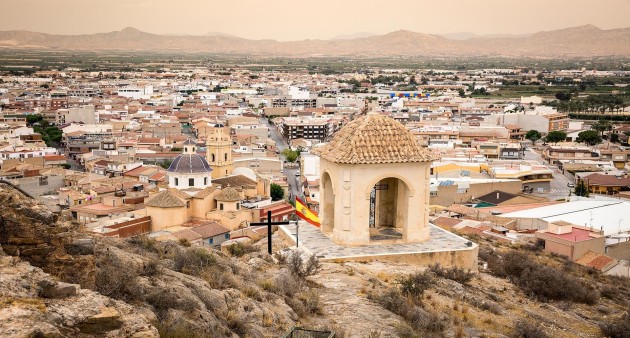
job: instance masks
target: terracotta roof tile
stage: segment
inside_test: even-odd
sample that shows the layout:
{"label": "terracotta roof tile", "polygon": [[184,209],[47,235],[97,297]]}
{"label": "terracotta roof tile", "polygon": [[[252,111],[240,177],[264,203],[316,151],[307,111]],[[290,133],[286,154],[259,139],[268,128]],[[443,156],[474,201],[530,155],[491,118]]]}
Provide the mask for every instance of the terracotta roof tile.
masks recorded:
{"label": "terracotta roof tile", "polygon": [[213,184],[219,184],[223,187],[229,186],[243,188],[256,188],[257,182],[248,178],[248,177],[241,175],[234,175],[232,176],[228,176],[215,179],[211,180]]}
{"label": "terracotta roof tile", "polygon": [[395,163],[428,162],[435,160],[433,155],[421,146],[414,135],[400,123],[391,118],[378,114],[371,113],[367,115],[360,117],[349,123],[336,133],[331,142],[312,149],[311,152],[327,160],[335,163],[356,164]]}
{"label": "terracotta roof tile", "polygon": [[206,197],[216,190],[217,189],[213,186],[208,186],[194,195],[193,198],[195,198],[202,199]]}
{"label": "terracotta roof tile", "polygon": [[153,196],[145,202],[145,206],[164,208],[182,207],[186,205],[186,200],[184,199],[178,194],[172,190],[165,190]]}
{"label": "terracotta roof tile", "polygon": [[437,217],[433,222],[436,226],[443,227],[451,228],[456,225],[462,222],[464,220],[460,219],[453,218],[447,217]]}
{"label": "terracotta roof tile", "polygon": [[203,238],[208,238],[223,234],[231,232],[231,231],[220,224],[216,222],[210,222],[207,224],[192,228],[191,231],[192,231],[198,234]]}
{"label": "terracotta roof tile", "polygon": [[225,188],[214,198],[218,201],[229,202],[241,201],[241,197],[240,193],[234,188],[229,186]]}
{"label": "terracotta roof tile", "polygon": [[585,266],[594,268],[600,271],[606,271],[617,263],[617,260],[611,257],[601,254],[589,251],[586,253],[576,261],[576,263]]}
{"label": "terracotta roof tile", "polygon": [[630,186],[630,177],[611,175],[595,173],[584,177],[584,179],[588,179],[588,185],[607,186],[615,186],[626,187]]}

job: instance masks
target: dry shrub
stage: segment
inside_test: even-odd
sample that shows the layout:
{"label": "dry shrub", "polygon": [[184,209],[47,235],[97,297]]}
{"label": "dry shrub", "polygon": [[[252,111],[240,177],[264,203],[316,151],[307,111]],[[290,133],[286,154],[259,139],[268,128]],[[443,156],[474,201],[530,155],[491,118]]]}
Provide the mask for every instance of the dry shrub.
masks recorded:
{"label": "dry shrub", "polygon": [[614,320],[600,324],[600,328],[604,336],[612,338],[625,338],[630,337],[630,314],[626,312],[623,316],[615,320]]}
{"label": "dry shrub", "polygon": [[272,282],[271,291],[279,295],[291,297],[299,292],[303,287],[303,283],[295,275],[288,273],[284,272],[276,276]]}
{"label": "dry shrub", "polygon": [[200,275],[203,271],[216,263],[216,257],[205,248],[196,247],[176,251],[173,257],[174,266],[174,270],[191,275]]}
{"label": "dry shrub", "polygon": [[245,255],[246,254],[258,251],[255,247],[250,244],[243,244],[239,242],[236,243],[228,246],[227,245],[227,250],[230,255],[234,257],[241,257]]}
{"label": "dry shrub", "polygon": [[248,328],[246,323],[244,322],[242,317],[238,315],[237,311],[230,310],[226,316],[226,322],[228,327],[231,331],[239,336],[246,336],[248,332]]}
{"label": "dry shrub", "polygon": [[[372,293],[368,294],[368,298],[378,303],[386,309],[403,317],[412,328],[423,333],[422,337],[432,333],[432,335],[440,333],[447,327],[442,319],[434,313],[427,311],[416,304],[418,297],[410,294],[406,296],[398,289],[391,288],[379,293]],[[401,336],[408,336],[410,335],[398,333]],[[416,336],[414,332],[412,336]]]}
{"label": "dry shrub", "polygon": [[285,265],[287,261],[287,257],[288,255],[280,251],[278,251],[274,253],[273,256],[278,264],[283,265]]}
{"label": "dry shrub", "polygon": [[263,298],[261,293],[259,289],[258,288],[254,286],[247,285],[242,288],[242,290],[243,294],[249,298],[253,299],[257,301],[263,301]]}
{"label": "dry shrub", "polygon": [[318,291],[313,289],[309,289],[309,290],[302,292],[297,295],[297,299],[301,301],[303,305],[304,312],[303,316],[311,315],[316,314],[322,314],[322,305],[320,301],[320,295]]}
{"label": "dry shrub", "polygon": [[366,338],[380,338],[382,335],[381,331],[376,329],[372,329],[367,335]]}
{"label": "dry shrub", "polygon": [[97,265],[95,284],[96,290],[100,293],[106,296],[125,301],[137,300],[142,298],[142,291],[137,282],[138,272],[133,265],[122,262],[114,255],[107,254],[100,258]]}
{"label": "dry shrub", "polygon": [[455,267],[444,268],[439,264],[434,264],[429,266],[429,270],[439,277],[449,279],[457,282],[464,285],[468,285],[475,275],[476,274],[468,270],[464,270],[463,268]]}
{"label": "dry shrub", "polygon": [[170,309],[175,309],[182,310],[186,312],[191,312],[198,308],[198,305],[195,300],[178,295],[166,289],[161,289],[151,292],[146,298],[147,303],[153,306],[159,317],[162,317]]}
{"label": "dry shrub", "polygon": [[145,235],[138,235],[127,239],[128,242],[141,249],[148,252],[157,252],[157,241],[153,238],[151,238]]}
{"label": "dry shrub", "polygon": [[311,255],[308,259],[304,260],[303,253],[299,251],[291,251],[286,259],[286,264],[290,272],[295,276],[299,278],[304,278],[315,274],[321,269],[321,264],[318,259],[315,255]]}
{"label": "dry shrub", "polygon": [[154,258],[150,259],[144,263],[142,274],[144,276],[148,276],[150,277],[159,275],[161,273],[162,269],[158,260]]}
{"label": "dry shrub", "polygon": [[395,329],[397,337],[402,338],[421,338],[421,337],[413,328],[408,325],[403,324],[395,325]]}
{"label": "dry shrub", "polygon": [[368,294],[368,298],[380,304],[384,308],[392,312],[396,312],[401,307],[407,304],[410,300],[405,297],[400,291],[399,289],[393,288],[389,288],[382,292],[371,292]]}
{"label": "dry shrub", "polygon": [[541,252],[545,247],[545,240],[541,239],[542,238],[537,238],[534,242],[530,242],[524,243],[521,247],[526,250],[534,252]]}
{"label": "dry shrub", "polygon": [[239,282],[232,273],[230,269],[224,266],[218,264],[207,267],[200,275],[210,286],[211,288],[223,290],[229,288],[237,288],[240,284]]}
{"label": "dry shrub", "polygon": [[265,279],[260,282],[260,287],[264,290],[270,292],[274,292],[276,286],[275,285],[273,280],[271,279]]}
{"label": "dry shrub", "polygon": [[568,300],[581,303],[590,304],[596,303],[599,297],[597,291],[576,277],[552,267],[542,264],[536,262],[534,258],[529,255],[515,251],[509,251],[500,258],[494,259],[489,261],[489,267],[492,274],[499,277],[507,277],[529,295],[540,300]]}
{"label": "dry shrub", "polygon": [[497,304],[491,301],[486,301],[482,303],[481,303],[479,307],[482,310],[487,311],[496,315],[501,315],[502,311],[501,307]]}
{"label": "dry shrub", "polygon": [[545,338],[549,337],[543,329],[538,325],[532,322],[523,320],[520,320],[515,323],[513,332],[511,336],[514,338]]}
{"label": "dry shrub", "polygon": [[433,286],[436,282],[435,276],[430,270],[426,270],[423,272],[416,272],[412,274],[406,276],[400,277],[396,281],[402,293],[410,297],[414,297],[416,298],[421,297],[424,292],[425,291]]}

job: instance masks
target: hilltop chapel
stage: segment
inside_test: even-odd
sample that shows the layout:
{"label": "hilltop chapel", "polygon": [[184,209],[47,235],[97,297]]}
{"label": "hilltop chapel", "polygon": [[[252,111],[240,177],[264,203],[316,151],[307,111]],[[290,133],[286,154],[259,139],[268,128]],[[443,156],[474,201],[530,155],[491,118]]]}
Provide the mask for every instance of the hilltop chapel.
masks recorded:
{"label": "hilltop chapel", "polygon": [[320,157],[320,182],[322,182],[320,204],[321,231],[328,235],[337,244],[354,246],[378,243],[414,243],[429,240],[429,213],[430,167],[434,157],[418,143],[414,135],[400,123],[391,118],[375,113],[369,113],[350,122],[335,134],[331,142],[313,148],[312,152]]}

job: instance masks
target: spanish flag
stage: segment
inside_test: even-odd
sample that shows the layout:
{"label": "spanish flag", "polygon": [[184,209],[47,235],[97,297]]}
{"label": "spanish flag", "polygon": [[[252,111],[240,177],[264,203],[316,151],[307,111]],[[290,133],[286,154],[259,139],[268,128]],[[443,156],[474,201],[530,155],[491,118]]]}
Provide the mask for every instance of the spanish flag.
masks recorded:
{"label": "spanish flag", "polygon": [[295,205],[296,209],[296,212],[299,217],[311,224],[317,227],[320,227],[320,220],[317,214],[310,210],[303,201],[296,197]]}

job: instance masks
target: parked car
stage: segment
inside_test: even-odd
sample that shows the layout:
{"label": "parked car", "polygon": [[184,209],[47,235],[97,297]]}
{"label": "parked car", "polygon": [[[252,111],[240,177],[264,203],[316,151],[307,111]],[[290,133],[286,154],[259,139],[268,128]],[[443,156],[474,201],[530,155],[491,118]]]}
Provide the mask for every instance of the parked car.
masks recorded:
{"label": "parked car", "polygon": [[567,182],[567,187],[573,188],[574,186],[575,188],[575,184],[570,182],[568,184]]}

